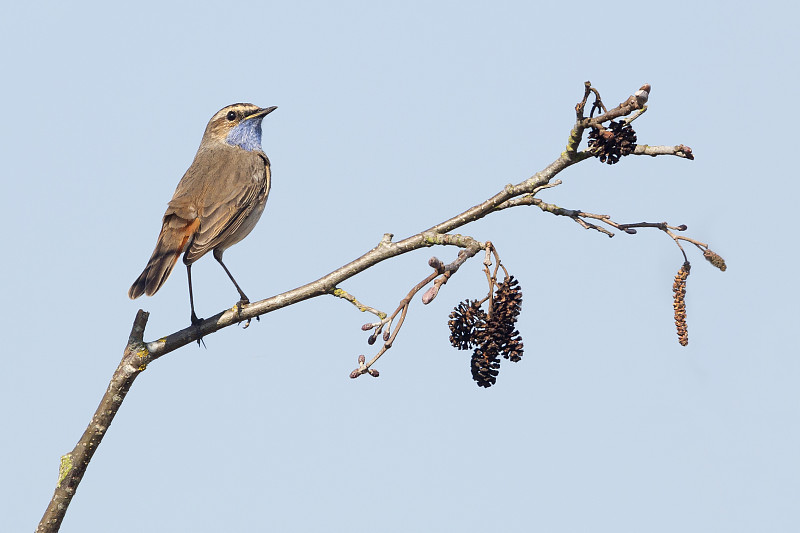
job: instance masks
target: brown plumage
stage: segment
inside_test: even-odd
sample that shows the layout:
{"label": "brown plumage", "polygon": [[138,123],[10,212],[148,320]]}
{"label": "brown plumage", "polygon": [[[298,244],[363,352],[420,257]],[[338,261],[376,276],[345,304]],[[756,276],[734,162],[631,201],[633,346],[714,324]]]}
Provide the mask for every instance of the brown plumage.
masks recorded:
{"label": "brown plumage", "polygon": [[270,164],[260,145],[260,121],[275,107],[262,109],[252,104],[234,104],[221,110],[210,120],[195,158],[179,183],[166,211],[155,249],[144,270],[130,288],[128,294],[132,300],[144,294],[150,296],[156,293],[165,282],[181,254],[187,267],[193,324],[198,321],[194,311],[191,281],[191,265],[211,250],[240,293],[240,304],[249,301],[221,260],[224,250],[248,236],[262,214],[270,188]]}

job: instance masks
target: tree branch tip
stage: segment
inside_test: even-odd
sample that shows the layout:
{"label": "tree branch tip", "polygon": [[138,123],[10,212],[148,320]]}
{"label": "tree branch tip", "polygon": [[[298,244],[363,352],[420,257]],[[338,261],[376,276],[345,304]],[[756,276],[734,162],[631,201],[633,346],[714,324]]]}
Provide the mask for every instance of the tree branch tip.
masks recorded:
{"label": "tree branch tip", "polygon": [[530,194],[534,195],[540,191],[546,189],[553,188],[562,184],[562,180],[556,179],[551,182],[546,183],[542,185],[535,187]]}
{"label": "tree branch tip", "polygon": [[134,344],[142,343],[144,333],[149,317],[149,312],[139,309],[133,323],[128,343],[129,345]]}
{"label": "tree branch tip", "polygon": [[370,368],[366,368],[366,366],[361,367],[352,371],[349,376],[351,379],[355,379],[364,374],[368,374],[375,378],[379,377],[379,371],[375,369]]}
{"label": "tree branch tip", "polygon": [[639,105],[642,106],[648,101],[651,88],[650,84],[644,84],[634,95]]}
{"label": "tree branch tip", "polygon": [[623,120],[622,122],[627,124],[629,125],[635,120],[644,114],[648,109],[647,105],[643,105],[642,107],[631,116]]}
{"label": "tree branch tip", "polygon": [[444,267],[443,263],[437,257],[433,256],[428,261],[429,266],[438,272],[442,271]]}

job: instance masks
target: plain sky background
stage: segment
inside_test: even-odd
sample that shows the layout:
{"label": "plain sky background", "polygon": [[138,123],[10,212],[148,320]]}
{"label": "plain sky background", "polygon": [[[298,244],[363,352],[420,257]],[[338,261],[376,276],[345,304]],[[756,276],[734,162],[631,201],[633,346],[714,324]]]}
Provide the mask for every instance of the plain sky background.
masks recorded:
{"label": "plain sky background", "polygon": [[[152,251],[167,201],[193,157],[208,119],[224,105],[241,101],[279,108],[264,120],[264,149],[272,160],[273,186],[266,212],[252,235],[226,253],[226,262],[253,301],[314,280],[372,248],[386,231],[403,238],[454,215],[546,166],[563,150],[586,79],[614,106],[647,82],[653,85],[648,112],[635,123],[640,143],[691,145],[697,160],[631,157],[612,167],[589,160],[561,174],[563,185],[540,196],[565,207],[612,215],[620,222],[659,221],[689,225],[687,235],[711,244],[728,262],[728,272],[714,270],[692,246],[688,287],[689,347],[680,347],[673,327],[671,282],[683,259],[671,240],[655,230],[608,238],[531,207],[505,211],[459,231],[493,243],[523,288],[524,359],[515,366],[504,361],[496,387],[480,390],[470,378],[469,355],[448,345],[447,315],[455,304],[486,292],[479,258],[465,265],[428,307],[415,300],[395,347],[376,365],[382,377],[348,379],[359,354],[374,354],[359,326],[372,318],[333,296],[312,300],[264,317],[245,331],[235,326],[206,338],[207,350],[190,345],[155,362],[138,378],[81,483],[63,524],[62,532],[223,531],[790,532],[800,528],[800,462],[797,247],[794,205],[799,194],[794,125],[798,80],[798,10],[794,2],[485,2],[164,2],[4,2],[0,21],[4,127],[0,130],[3,224],[0,397],[4,467],[0,495],[0,531],[32,531],[53,494],[60,456],[71,450],[88,423],[120,358],[137,309],[151,311],[145,339],[155,339],[189,325],[185,270],[180,266],[156,296],[131,302],[125,294]],[[428,274],[431,254],[450,262],[457,250],[437,247],[383,264],[341,286],[366,303],[390,312],[413,285]],[[194,267],[198,315],[209,316],[233,305],[237,293],[210,255]]]}

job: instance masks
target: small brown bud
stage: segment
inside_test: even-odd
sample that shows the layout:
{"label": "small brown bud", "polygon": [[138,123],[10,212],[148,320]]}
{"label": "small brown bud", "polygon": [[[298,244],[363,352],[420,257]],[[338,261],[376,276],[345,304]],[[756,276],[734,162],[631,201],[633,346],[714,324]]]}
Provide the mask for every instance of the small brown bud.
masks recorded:
{"label": "small brown bud", "polygon": [[366,323],[361,326],[362,331],[367,331],[371,330],[374,326],[374,324],[370,323]]}
{"label": "small brown bud", "polygon": [[423,294],[422,299],[422,304],[427,304],[431,302],[436,296],[438,292],[439,286],[434,284]]}
{"label": "small brown bud", "polygon": [[365,357],[366,356],[362,354],[358,356],[358,363],[360,364],[364,364],[366,359]]}
{"label": "small brown bud", "polygon": [[367,341],[369,345],[373,345],[376,342],[377,338],[377,332],[371,334]]}
{"label": "small brown bud", "polygon": [[379,373],[378,370],[371,368],[368,371],[371,376],[376,378],[379,377]]}
{"label": "small brown bud", "polygon": [[360,371],[358,369],[351,371],[350,377],[351,379],[355,379],[356,378],[360,375]]}
{"label": "small brown bud", "polygon": [[390,331],[388,330],[383,333],[383,339],[384,341],[388,341],[390,337]]}
{"label": "small brown bud", "polygon": [[443,264],[436,256],[430,258],[428,262],[429,266],[438,271],[439,270],[443,268]]}

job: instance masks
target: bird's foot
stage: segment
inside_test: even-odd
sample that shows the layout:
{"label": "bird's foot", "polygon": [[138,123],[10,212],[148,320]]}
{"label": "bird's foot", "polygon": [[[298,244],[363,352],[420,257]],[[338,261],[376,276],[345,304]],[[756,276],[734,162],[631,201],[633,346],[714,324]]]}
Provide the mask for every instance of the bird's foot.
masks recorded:
{"label": "bird's foot", "polygon": [[[243,297],[236,303],[237,313],[241,319],[241,314],[243,306],[250,303],[248,298]],[[251,318],[248,318],[243,327],[244,330],[249,326],[251,322]],[[260,322],[260,317],[256,315],[256,320]]]}
{"label": "bird's foot", "polygon": [[197,328],[199,335],[197,341],[198,346],[206,347],[201,334],[200,333],[200,326],[203,322],[203,318],[198,318],[194,311],[192,309],[191,318],[191,322],[193,327]]}

